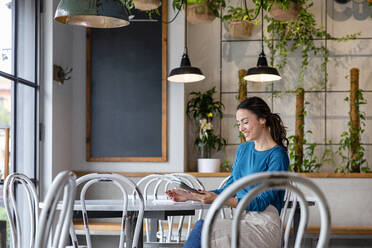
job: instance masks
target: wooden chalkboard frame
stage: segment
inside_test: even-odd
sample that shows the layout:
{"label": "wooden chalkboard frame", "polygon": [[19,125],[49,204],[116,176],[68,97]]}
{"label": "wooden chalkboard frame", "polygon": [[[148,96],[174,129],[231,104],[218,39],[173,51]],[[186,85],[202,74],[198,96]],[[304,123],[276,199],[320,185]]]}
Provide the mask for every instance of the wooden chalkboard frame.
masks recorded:
{"label": "wooden chalkboard frame", "polygon": [[157,157],[92,157],[91,150],[91,89],[91,49],[90,30],[91,29],[87,28],[86,35],[86,158],[88,162],[167,162],[167,139],[168,141],[167,132],[167,35],[168,35],[166,22],[168,18],[168,7],[167,1],[163,1],[162,4],[162,79],[161,77],[162,85],[162,100],[161,135],[162,139],[161,146],[161,156]]}

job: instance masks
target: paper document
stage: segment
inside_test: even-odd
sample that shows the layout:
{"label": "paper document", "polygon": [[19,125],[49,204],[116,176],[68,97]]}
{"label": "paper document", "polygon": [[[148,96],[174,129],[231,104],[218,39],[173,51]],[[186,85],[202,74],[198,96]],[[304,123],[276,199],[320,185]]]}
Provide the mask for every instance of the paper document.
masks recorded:
{"label": "paper document", "polygon": [[[177,202],[167,199],[154,199],[152,202],[153,204],[158,205],[170,205],[181,204],[185,204],[185,202]],[[188,201],[188,203],[193,203],[193,201]]]}

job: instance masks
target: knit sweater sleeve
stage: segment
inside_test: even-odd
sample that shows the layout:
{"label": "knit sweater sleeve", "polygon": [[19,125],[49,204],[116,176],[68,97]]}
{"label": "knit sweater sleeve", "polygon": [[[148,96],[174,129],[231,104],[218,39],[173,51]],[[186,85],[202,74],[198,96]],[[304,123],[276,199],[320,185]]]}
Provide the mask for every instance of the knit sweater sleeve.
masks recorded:
{"label": "knit sweater sleeve", "polygon": [[242,145],[239,145],[237,149],[236,155],[233,166],[232,167],[232,171],[230,175],[230,176],[225,184],[222,188],[213,190],[210,192],[213,192],[217,194],[219,194],[226,188],[234,182],[233,174],[235,166],[238,162],[241,156],[242,152]]}
{"label": "knit sweater sleeve", "polygon": [[[259,194],[253,199],[246,209],[249,211],[264,211],[270,204],[275,206],[280,213],[282,206],[284,196],[284,192],[281,190],[270,190]],[[272,155],[268,164],[267,171],[288,171],[289,162],[288,155],[284,152],[277,152]],[[238,197],[238,201],[242,200]]]}

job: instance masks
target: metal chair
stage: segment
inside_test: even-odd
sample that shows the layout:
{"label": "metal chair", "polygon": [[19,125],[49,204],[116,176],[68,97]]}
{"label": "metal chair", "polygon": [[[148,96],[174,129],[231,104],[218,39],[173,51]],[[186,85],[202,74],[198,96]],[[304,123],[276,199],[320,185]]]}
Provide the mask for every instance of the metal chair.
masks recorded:
{"label": "metal chair", "polygon": [[[184,182],[186,184],[191,187],[200,189],[204,190],[204,187],[200,181],[196,178],[191,175],[183,173],[174,173],[165,175],[157,174],[153,174],[145,177],[138,181],[137,184],[144,196],[146,200],[151,200],[166,199],[165,191],[169,189],[177,188],[177,185],[173,184],[175,180]],[[159,231],[156,236],[159,240],[159,243],[178,243],[180,244],[187,239],[191,230],[193,216],[180,216],[178,222],[177,229],[173,229],[174,216],[169,216],[167,222],[168,227],[168,231],[165,232],[164,221],[160,220],[158,221]],[[149,224],[149,219],[146,218],[144,222],[146,230],[146,243],[154,243],[155,241],[150,239]],[[184,232],[183,225],[186,217],[187,219],[187,226],[186,233],[187,234],[183,235]],[[197,220],[201,219],[202,215],[202,211],[201,209],[197,215]]]}
{"label": "metal chair", "polygon": [[290,190],[296,194],[300,203],[301,217],[299,228],[296,238],[295,244],[295,248],[301,247],[302,240],[308,221],[308,207],[304,195],[297,185],[292,185],[291,182],[295,183],[309,189],[313,192],[318,204],[320,210],[321,224],[321,228],[317,248],[327,247],[329,241],[330,227],[330,211],[324,195],[314,183],[308,179],[294,173],[280,172],[262,172],[245,177],[235,182],[223,191],[216,199],[211,206],[206,217],[203,227],[202,234],[202,247],[206,248],[210,247],[210,241],[209,236],[218,210],[222,207],[226,200],[234,195],[243,188],[252,185],[256,185],[239,203],[236,209],[236,212],[232,221],[231,240],[231,247],[235,248],[239,246],[239,221],[241,214],[246,208],[256,195],[269,189],[286,189]]}
{"label": "metal chair", "polygon": [[[284,198],[283,207],[280,214],[280,225],[281,239],[279,247],[287,248],[289,244],[290,228],[293,222],[295,212],[297,204],[297,199],[296,195],[291,194],[291,190],[287,190],[286,189]],[[232,219],[234,211],[233,208],[229,207],[225,207],[220,209],[220,215],[222,219],[226,219],[227,218]],[[220,189],[224,187],[230,177],[231,176],[224,178],[222,182],[219,184],[218,189]],[[292,205],[290,209],[288,217],[287,216],[287,212],[289,205],[291,201]],[[227,211],[227,215],[226,217],[226,212],[224,211]]]}
{"label": "metal chair", "polygon": [[[294,216],[296,211],[297,205],[297,195],[293,194],[294,193],[287,189],[285,193],[284,202],[280,215],[280,228],[281,236],[280,247],[287,248],[288,248],[289,244],[289,239],[292,223],[293,225]],[[291,201],[291,206],[288,217],[287,216],[287,215],[289,204]]]}
{"label": "metal chair", "polygon": [[59,201],[63,191],[63,197],[61,209],[52,240],[52,248],[60,248],[65,247],[65,241],[67,240],[71,225],[72,222],[73,206],[76,193],[76,177],[74,173],[67,171],[61,171],[55,178],[50,188],[47,193],[41,213],[38,221],[38,225],[36,233],[35,248],[42,248],[49,247],[48,242],[49,236]]}
{"label": "metal chair", "polygon": [[[15,173],[10,175],[5,179],[4,186],[3,194],[4,204],[9,222],[10,226],[10,230],[13,247],[18,248],[29,246],[30,248],[34,247],[35,235],[37,227],[37,223],[39,215],[39,209],[38,207],[39,201],[34,184],[32,182],[25,174]],[[21,220],[18,208],[17,207],[15,193],[15,185],[18,183],[23,186],[26,193],[27,199],[27,203],[29,211],[30,222],[29,229],[27,229],[21,225]],[[26,241],[22,236],[22,230],[27,230],[30,236],[30,240]]]}
{"label": "metal chair", "polygon": [[[142,224],[144,213],[144,200],[141,193],[138,189],[135,183],[128,178],[117,174],[103,174],[93,173],[81,177],[77,179],[77,186],[83,185],[81,191],[80,196],[85,234],[87,246],[88,248],[92,248],[92,244],[90,236],[89,224],[87,211],[86,206],[86,194],[88,190],[93,184],[100,183],[108,183],[112,184],[117,187],[121,191],[123,198],[123,209],[122,213],[121,224],[120,239],[119,248],[124,248],[124,244],[126,243],[126,247],[137,247],[139,242],[140,236],[142,233]],[[139,206],[138,215],[135,227],[133,238],[125,235],[125,226],[128,215],[127,208],[128,210],[128,203],[129,199],[127,191],[131,192],[135,192],[139,199]],[[71,232],[71,237],[73,241],[74,247],[77,247],[77,240],[75,232]]]}

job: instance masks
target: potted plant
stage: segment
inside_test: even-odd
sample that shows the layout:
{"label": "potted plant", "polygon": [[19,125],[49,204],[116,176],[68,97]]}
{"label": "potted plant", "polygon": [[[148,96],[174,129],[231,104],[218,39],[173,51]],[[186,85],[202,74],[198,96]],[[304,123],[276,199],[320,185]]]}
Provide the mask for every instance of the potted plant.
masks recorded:
{"label": "potted plant", "polygon": [[[188,22],[194,24],[207,24],[212,22],[216,17],[220,17],[219,12],[221,8],[225,8],[226,6],[225,0],[187,0],[187,12],[188,10],[187,19]],[[180,10],[185,0],[173,0],[172,5],[174,10]]]}
{"label": "potted plant", "polygon": [[252,12],[253,12],[253,10],[249,10],[245,8],[238,8],[230,6],[228,6],[227,9],[227,14],[222,17],[222,21],[226,21],[228,30],[231,38],[246,38],[250,36],[251,36],[252,30],[254,26],[254,24],[250,21],[249,21],[247,13]]}
{"label": "potted plant", "polygon": [[194,119],[194,123],[197,127],[198,133],[194,143],[197,147],[201,154],[201,158],[198,161],[198,172],[218,172],[220,168],[220,159],[211,159],[211,154],[213,150],[220,151],[227,143],[225,139],[218,135],[216,135],[212,122],[214,117],[218,116],[222,119],[223,115],[222,109],[225,107],[220,101],[216,101],[212,98],[215,92],[215,87],[203,93],[201,92],[190,92],[191,99],[187,103],[187,107],[186,112],[189,117]]}
{"label": "potted plant", "polygon": [[154,10],[158,8],[161,4],[160,0],[133,0],[133,3],[136,9],[146,11]]}
{"label": "potted plant", "polygon": [[299,14],[302,7],[302,4],[304,4],[306,0],[271,0],[273,1],[268,1],[268,3],[266,6],[266,10],[268,10],[272,18],[279,21],[287,21],[291,20],[296,19]]}

